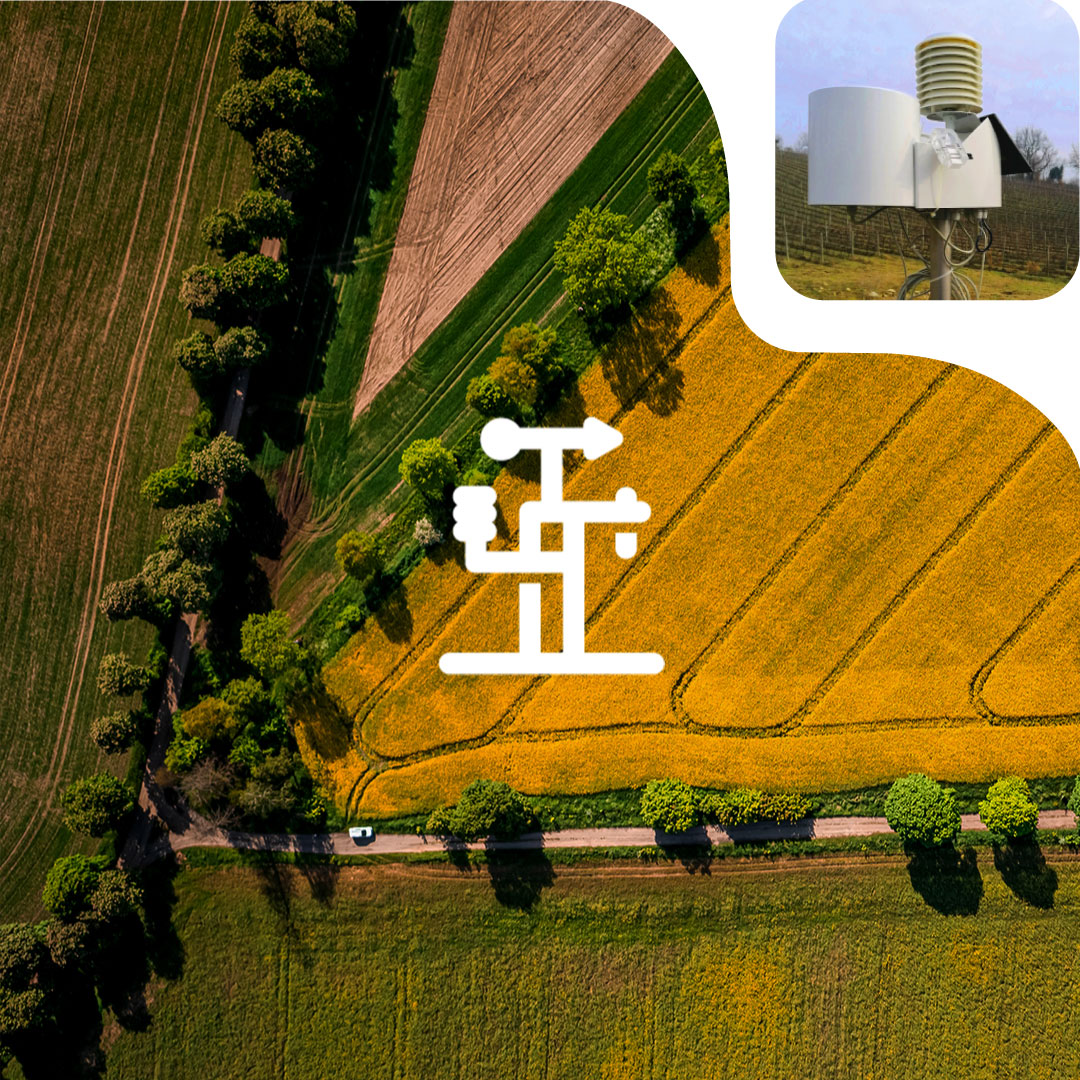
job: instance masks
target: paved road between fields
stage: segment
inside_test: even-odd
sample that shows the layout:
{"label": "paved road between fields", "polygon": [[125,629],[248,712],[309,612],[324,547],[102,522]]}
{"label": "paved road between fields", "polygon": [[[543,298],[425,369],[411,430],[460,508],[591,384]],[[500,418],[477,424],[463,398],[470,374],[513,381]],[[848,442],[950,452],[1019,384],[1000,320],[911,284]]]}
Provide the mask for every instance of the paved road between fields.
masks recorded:
{"label": "paved road between fields", "polygon": [[[714,826],[702,827],[679,834],[665,834],[643,827],[618,827],[572,830],[527,834],[513,841],[484,841],[457,847],[523,851],[560,848],[589,848],[683,846],[778,840],[801,840],[874,835],[891,831],[884,817],[850,817],[809,818],[793,824],[762,823],[726,829]],[[346,832],[315,834],[260,834],[209,829],[192,824],[191,828],[169,834],[168,844],[175,852],[189,847],[228,847],[240,850],[289,851],[307,854],[401,854],[444,851],[446,844],[437,838],[407,834],[380,834],[367,843],[353,841]],[[1069,811],[1042,811],[1038,820],[1041,829],[1073,829],[1075,819]],[[962,815],[962,826],[965,831],[986,831],[977,815]]]}

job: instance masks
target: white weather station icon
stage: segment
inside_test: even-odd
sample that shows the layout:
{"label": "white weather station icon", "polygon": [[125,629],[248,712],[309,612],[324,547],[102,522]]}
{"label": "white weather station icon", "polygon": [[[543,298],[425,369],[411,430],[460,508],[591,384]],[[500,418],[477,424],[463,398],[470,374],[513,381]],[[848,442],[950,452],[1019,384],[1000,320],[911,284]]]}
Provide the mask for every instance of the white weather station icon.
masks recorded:
{"label": "white weather station icon", "polygon": [[[489,486],[458,486],[454,493],[454,537],[464,544],[466,570],[476,574],[558,574],[562,581],[562,651],[544,652],[541,645],[541,583],[527,582],[519,584],[519,647],[517,652],[447,653],[440,656],[439,667],[446,674],[578,674],[639,675],[660,673],[665,659],[657,653],[590,653],[585,650],[585,525],[594,523],[639,524],[650,518],[650,507],[630,488],[620,488],[610,501],[576,501],[564,499],[563,452],[578,449],[591,461],[621,446],[623,434],[592,416],[579,428],[524,428],[509,419],[494,419],[481,432],[481,446],[489,457],[503,462],[526,450],[539,450],[541,461],[541,490],[539,500],[527,501],[519,509],[519,550],[489,550],[488,545],[496,536],[496,490]],[[627,560],[637,553],[637,532],[621,531],[615,534],[615,554]],[[556,522],[562,526],[562,550],[542,550],[541,525]]]}

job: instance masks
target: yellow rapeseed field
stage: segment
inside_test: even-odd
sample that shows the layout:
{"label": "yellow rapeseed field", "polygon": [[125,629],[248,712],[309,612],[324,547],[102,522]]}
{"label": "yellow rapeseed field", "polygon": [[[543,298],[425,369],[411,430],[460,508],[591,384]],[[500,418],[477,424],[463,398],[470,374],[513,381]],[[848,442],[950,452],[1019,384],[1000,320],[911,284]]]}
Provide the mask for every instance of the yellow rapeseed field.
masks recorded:
{"label": "yellow rapeseed field", "polygon": [[882,783],[914,770],[959,781],[975,781],[990,776],[1080,773],[1080,723],[1017,727],[974,723],[962,726],[936,727],[909,726],[893,729],[768,738],[687,734],[679,731],[616,732],[540,740],[503,738],[478,748],[435,756],[379,773],[365,789],[358,805],[363,814],[380,815],[414,812],[455,799],[465,785],[478,776],[505,781],[527,793],[601,791],[641,785],[657,776],[678,776],[695,785],[722,787],[744,785],[808,792]]}
{"label": "yellow rapeseed field", "polygon": [[[332,799],[351,812],[380,815],[420,811],[453,799],[474,777],[504,778],[526,792],[587,792],[632,786],[665,774],[712,786],[746,784],[775,789],[830,790],[884,781],[917,768],[949,780],[980,779],[999,774],[1062,775],[1080,768],[1080,653],[1075,601],[1080,580],[1080,470],[1062,438],[1035,409],[1003,387],[972,372],[917,357],[792,355],[766,345],[742,323],[726,289],[726,234],[721,227],[676,270],[608,346],[557,424],[597,415],[622,430],[624,446],[595,462],[568,461],[567,498],[604,498],[629,485],[653,508],[629,563],[614,556],[611,527],[593,527],[587,542],[587,649],[659,651],[667,664],[657,677],[446,677],[436,666],[443,652],[516,649],[518,577],[468,575],[455,543],[410,576],[397,600],[360,632],[325,674],[332,723],[298,718],[300,746]],[[535,463],[526,462],[497,483],[505,518],[497,544],[515,544],[518,506],[537,492]],[[558,583],[544,583],[544,646],[558,649],[560,609]]]}

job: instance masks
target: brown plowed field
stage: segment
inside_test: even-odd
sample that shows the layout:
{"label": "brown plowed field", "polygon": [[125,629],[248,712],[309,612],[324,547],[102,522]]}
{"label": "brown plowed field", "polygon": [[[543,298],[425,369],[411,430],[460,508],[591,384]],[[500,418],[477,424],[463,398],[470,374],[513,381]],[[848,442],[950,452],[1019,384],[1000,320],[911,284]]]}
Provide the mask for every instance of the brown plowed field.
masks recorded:
{"label": "brown plowed field", "polygon": [[594,2],[518,4],[475,2],[454,7],[354,410],[360,413],[458,303],[577,166],[614,119],[637,94],[673,47],[666,37],[644,18],[618,4]]}

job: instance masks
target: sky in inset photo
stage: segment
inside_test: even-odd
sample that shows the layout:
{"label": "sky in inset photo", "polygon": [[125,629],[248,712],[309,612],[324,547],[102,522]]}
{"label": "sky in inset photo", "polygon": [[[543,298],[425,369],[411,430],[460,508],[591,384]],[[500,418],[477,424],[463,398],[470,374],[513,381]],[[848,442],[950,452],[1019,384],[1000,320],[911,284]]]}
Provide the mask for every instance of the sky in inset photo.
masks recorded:
{"label": "sky in inset photo", "polygon": [[991,0],[958,8],[922,0],[803,0],[786,15],[778,30],[776,48],[776,133],[790,146],[807,127],[807,99],[810,92],[821,87],[851,85],[879,86],[915,94],[915,44],[933,34],[951,32],[967,34],[982,44],[983,112],[996,112],[1010,131],[1029,124],[1043,129],[1054,142],[1063,160],[1068,160],[1070,148],[1078,139],[1078,32],[1068,12],[1049,0]]}

